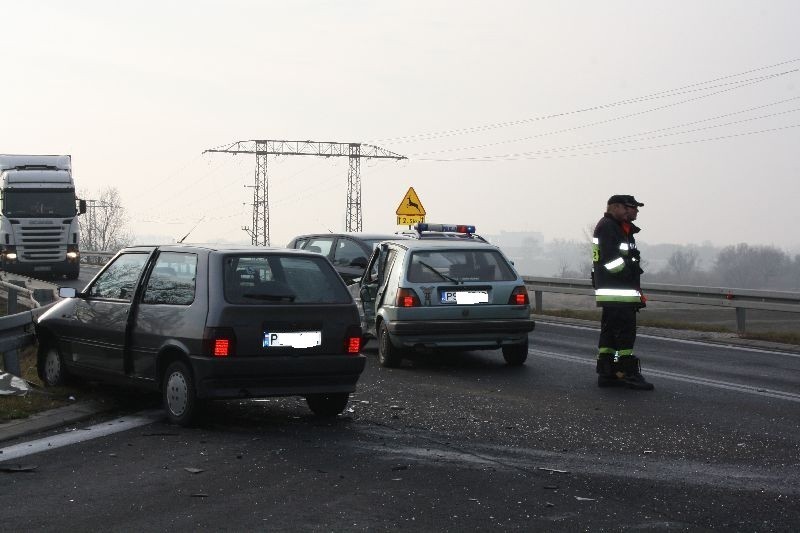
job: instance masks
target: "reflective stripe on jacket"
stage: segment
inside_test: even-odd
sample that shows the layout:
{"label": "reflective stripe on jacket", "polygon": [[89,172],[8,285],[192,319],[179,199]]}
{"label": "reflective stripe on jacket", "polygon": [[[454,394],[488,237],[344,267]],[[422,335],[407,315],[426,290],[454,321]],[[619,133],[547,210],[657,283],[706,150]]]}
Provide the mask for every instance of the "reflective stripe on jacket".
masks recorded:
{"label": "reflective stripe on jacket", "polygon": [[621,224],[607,212],[594,229],[592,249],[593,257],[593,275],[597,306],[643,306],[640,285],[640,275],[642,271],[639,261],[639,255],[634,236],[639,230],[634,224],[630,224],[630,233],[626,234]]}

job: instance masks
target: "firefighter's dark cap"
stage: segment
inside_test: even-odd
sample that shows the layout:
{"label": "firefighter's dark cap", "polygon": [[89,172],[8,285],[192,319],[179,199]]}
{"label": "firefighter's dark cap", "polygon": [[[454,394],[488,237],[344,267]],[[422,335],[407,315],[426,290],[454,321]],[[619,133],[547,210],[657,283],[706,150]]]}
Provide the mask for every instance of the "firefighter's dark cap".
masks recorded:
{"label": "firefighter's dark cap", "polygon": [[607,203],[610,205],[616,203],[625,205],[631,207],[639,207],[644,206],[644,203],[639,202],[631,195],[612,195],[609,199]]}

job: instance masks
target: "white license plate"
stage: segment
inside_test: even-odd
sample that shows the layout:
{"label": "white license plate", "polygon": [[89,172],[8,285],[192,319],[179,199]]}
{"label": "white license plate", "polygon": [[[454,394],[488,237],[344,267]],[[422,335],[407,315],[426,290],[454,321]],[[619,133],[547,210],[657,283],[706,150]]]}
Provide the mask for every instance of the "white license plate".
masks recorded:
{"label": "white license plate", "polygon": [[304,348],[309,348],[321,345],[321,331],[304,331],[302,332],[265,332],[263,340],[263,348],[281,347]]}
{"label": "white license plate", "polygon": [[489,302],[488,291],[484,290],[462,291],[443,291],[441,294],[441,303],[446,304],[459,304],[457,305],[487,303]]}

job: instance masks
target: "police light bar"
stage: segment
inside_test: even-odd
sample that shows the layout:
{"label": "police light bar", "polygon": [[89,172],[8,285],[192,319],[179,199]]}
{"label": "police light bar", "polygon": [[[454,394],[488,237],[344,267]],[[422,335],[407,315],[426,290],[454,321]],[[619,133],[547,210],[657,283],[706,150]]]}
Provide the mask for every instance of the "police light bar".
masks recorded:
{"label": "police light bar", "polygon": [[458,225],[442,224],[420,223],[414,225],[415,230],[420,233],[424,231],[445,232],[453,232],[469,234],[475,234],[475,226],[471,225]]}

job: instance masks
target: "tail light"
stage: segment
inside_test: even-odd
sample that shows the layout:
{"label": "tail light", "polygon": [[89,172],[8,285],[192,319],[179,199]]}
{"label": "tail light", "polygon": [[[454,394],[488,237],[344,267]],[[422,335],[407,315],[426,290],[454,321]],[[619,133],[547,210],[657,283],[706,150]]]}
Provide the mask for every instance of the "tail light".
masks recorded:
{"label": "tail light", "polygon": [[527,290],[525,286],[516,286],[513,290],[510,296],[508,303],[512,305],[527,305],[530,303],[528,294]]}
{"label": "tail light", "polygon": [[362,331],[361,327],[356,326],[352,326],[347,329],[344,341],[344,352],[351,355],[355,355],[359,354],[362,346]]}
{"label": "tail light", "polygon": [[421,305],[420,301],[417,295],[414,290],[405,288],[399,288],[397,295],[397,307],[416,307]]}
{"label": "tail light", "polygon": [[205,328],[204,333],[204,351],[205,355],[217,358],[223,358],[235,355],[236,345],[236,339],[235,334],[232,328],[223,327],[219,328]]}

